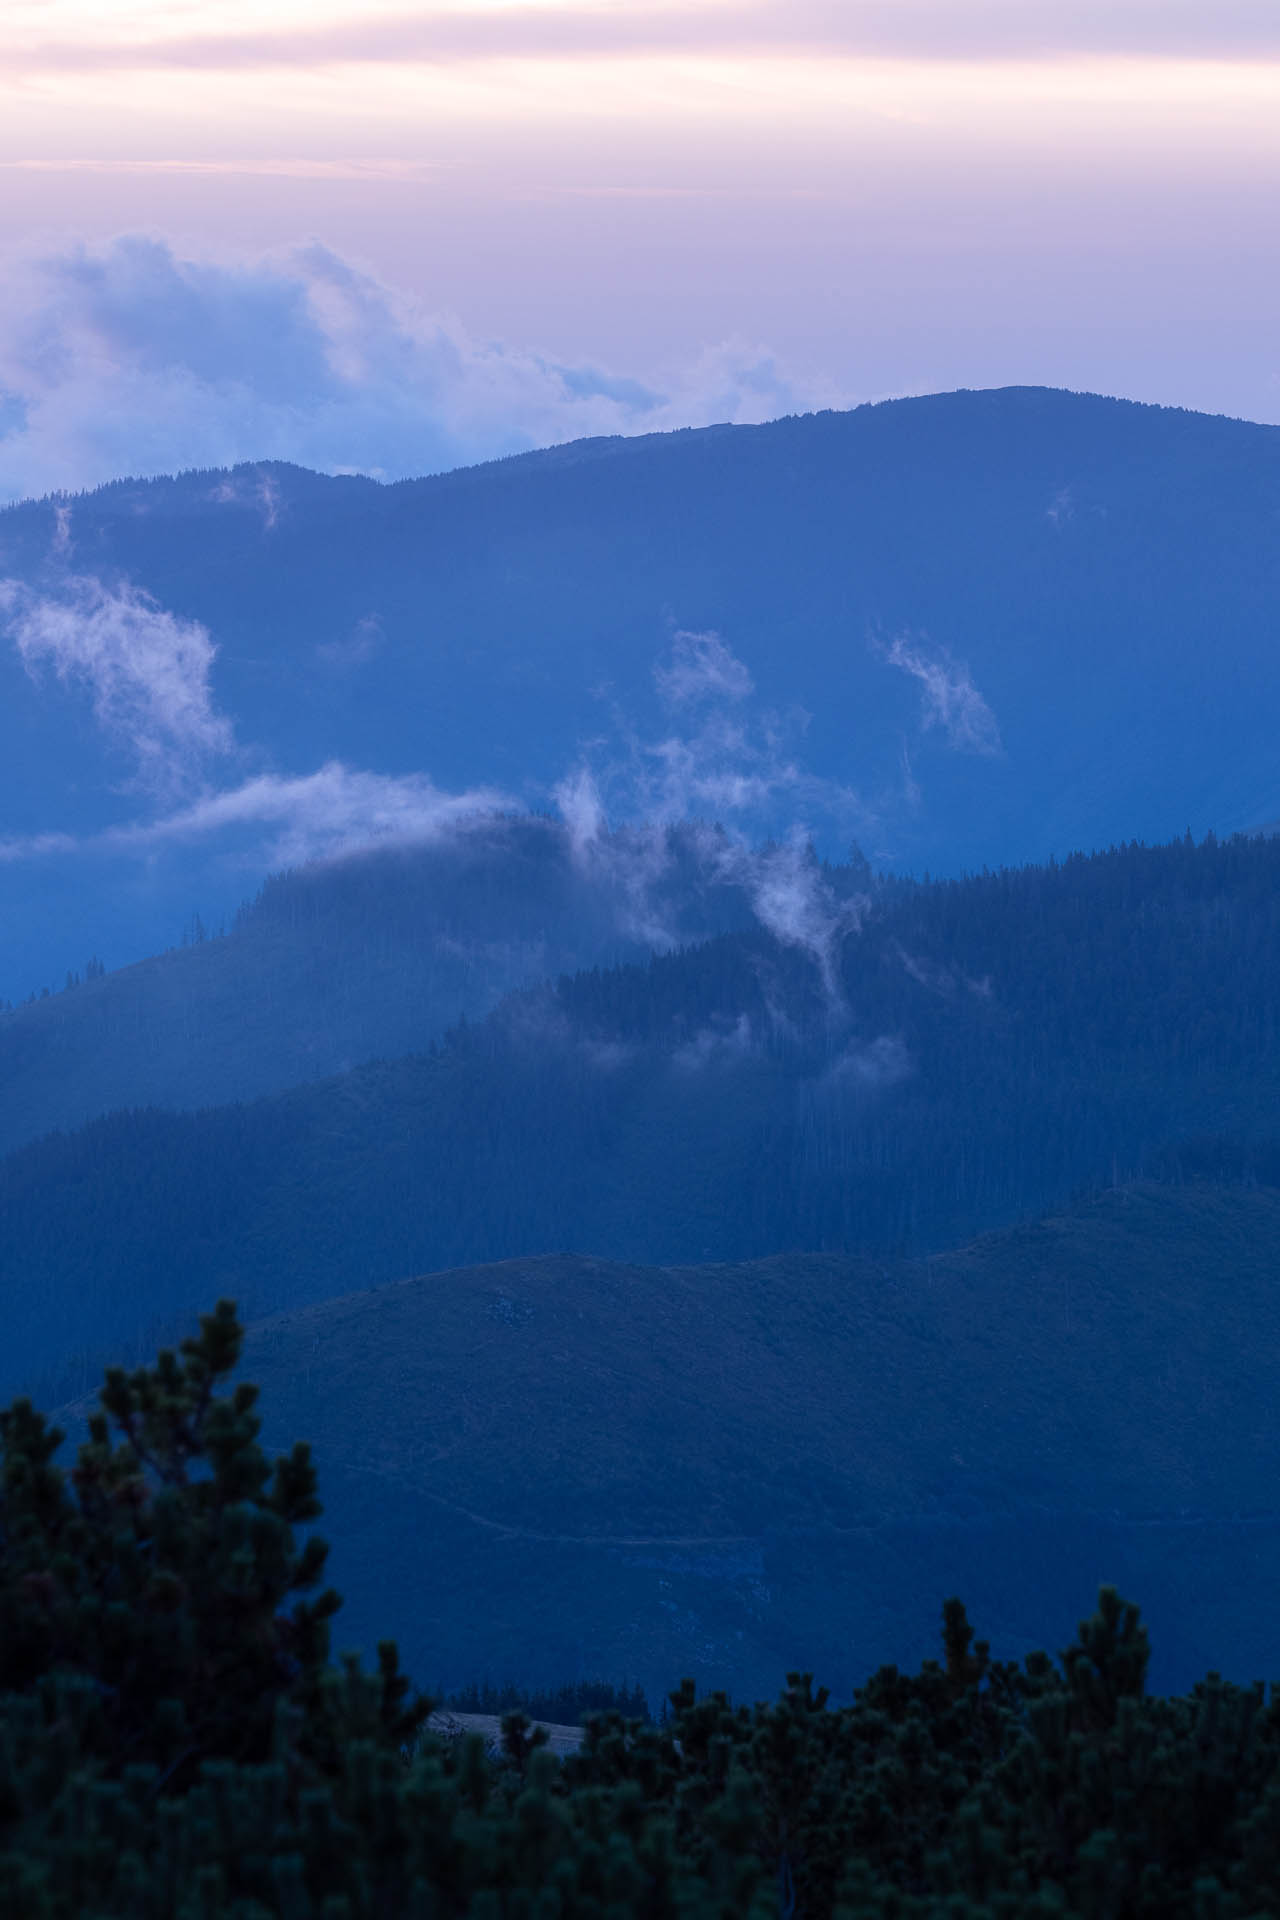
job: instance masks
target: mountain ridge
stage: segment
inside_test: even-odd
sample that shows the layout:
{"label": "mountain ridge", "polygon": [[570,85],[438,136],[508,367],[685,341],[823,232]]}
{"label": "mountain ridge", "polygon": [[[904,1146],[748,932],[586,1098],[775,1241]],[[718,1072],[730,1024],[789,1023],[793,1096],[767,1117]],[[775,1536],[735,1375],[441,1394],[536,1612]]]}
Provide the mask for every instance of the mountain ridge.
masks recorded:
{"label": "mountain ridge", "polygon": [[[194,789],[239,793],[237,838],[194,827],[154,838],[122,742],[104,735],[83,682],[0,649],[0,813],[8,851],[0,876],[13,998],[79,962],[85,918],[107,963],[169,945],[194,904],[214,924],[273,865],[274,828],[252,812],[256,779],[303,839],[315,829],[298,786],[327,765],[392,783],[428,777],[443,794],[496,786],[516,804],[540,806],[586,761],[615,823],[644,818],[665,743],[680,741],[686,773],[761,804],[733,822],[751,838],[807,826],[832,856],[853,838],[893,870],[950,872],[1182,829],[1231,831],[1276,816],[1280,800],[1264,718],[1280,692],[1270,638],[1280,606],[1280,441],[1275,428],[1049,390],[1010,389],[886,402],[857,410],[550,452],[391,486],[280,469],[130,484],[73,502],[64,528],[50,503],[16,506],[0,517],[0,574],[64,621],[73,576],[137,596],[209,635],[211,712],[235,731],[232,749],[200,770]],[[720,633],[744,693],[717,710],[750,741],[746,758],[714,761],[703,708],[673,706],[661,691],[674,630]],[[32,873],[40,874],[41,923],[30,914]],[[57,854],[19,851],[60,834]]]}

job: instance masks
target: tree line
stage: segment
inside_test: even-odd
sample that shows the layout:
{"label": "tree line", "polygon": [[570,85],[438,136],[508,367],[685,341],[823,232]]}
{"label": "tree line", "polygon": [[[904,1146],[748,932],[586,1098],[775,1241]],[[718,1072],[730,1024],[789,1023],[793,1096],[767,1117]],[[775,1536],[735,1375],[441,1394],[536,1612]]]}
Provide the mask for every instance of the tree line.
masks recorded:
{"label": "tree line", "polygon": [[329,1653],[339,1596],[321,1585],[327,1548],[310,1529],[321,1508],[306,1446],[271,1460],[260,1445],[255,1388],[234,1378],[242,1335],[233,1307],[224,1301],[193,1336],[146,1367],[111,1371],[74,1464],[59,1462],[60,1433],[23,1399],[0,1416],[0,1911],[22,1920],[401,1920],[404,1916],[688,1920],[819,1920],[1069,1920],[1240,1920],[1280,1909],[1280,1695],[1208,1677],[1183,1697],[1147,1694],[1148,1639],[1136,1609],[1108,1587],[1063,1654],[1002,1663],[974,1633],[958,1599],[944,1607],[940,1656],[912,1674],[881,1667],[840,1707],[806,1674],[791,1674],[776,1701],[745,1704],[678,1685],[659,1724],[613,1708],[588,1716],[581,1750],[558,1760],[523,1712],[506,1716],[500,1753],[429,1730],[430,1701],[415,1693],[387,1642],[373,1671]]}

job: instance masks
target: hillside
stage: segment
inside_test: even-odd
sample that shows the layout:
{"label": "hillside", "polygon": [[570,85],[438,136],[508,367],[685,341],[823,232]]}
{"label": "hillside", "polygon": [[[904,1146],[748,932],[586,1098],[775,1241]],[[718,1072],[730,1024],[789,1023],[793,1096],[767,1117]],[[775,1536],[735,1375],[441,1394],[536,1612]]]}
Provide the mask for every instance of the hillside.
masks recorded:
{"label": "hillside", "polygon": [[[113,1109],[151,1107],[191,1109],[230,1102],[332,1076],[364,1061],[420,1051],[461,1019],[483,1017],[506,992],[582,967],[645,957],[656,937],[674,945],[753,921],[743,883],[715,871],[721,837],[673,830],[637,839],[624,833],[601,838],[589,864],[576,859],[564,825],[546,817],[507,817],[476,815],[444,840],[307,866],[273,876],[224,932],[197,936],[159,956],[86,979],[0,1015],[0,1153],[57,1128],[70,1129]],[[648,878],[646,924],[638,927],[629,882],[641,862]]]}
{"label": "hillside", "polygon": [[[699,730],[653,679],[677,629],[721,632],[741,668],[729,703],[753,745],[720,793],[757,801],[753,832],[812,825],[832,855],[855,833],[873,859],[915,873],[1045,857],[1131,835],[1249,828],[1280,813],[1271,724],[1280,687],[1273,637],[1280,600],[1280,430],[1082,395],[1011,389],[939,395],[772,423],[584,444],[395,486],[274,466],[117,484],[73,501],[31,503],[0,513],[0,575],[37,623],[34,655],[0,647],[0,907],[7,929],[0,992],[16,999],[84,963],[84,927],[110,966],[172,944],[195,907],[216,924],[279,858],[279,840],[395,831],[395,784],[429,777],[444,792],[495,787],[521,804],[550,805],[553,786],[586,757],[602,771],[620,815],[639,818],[672,738],[686,742],[698,772]],[[192,687],[181,736],[165,733],[140,690],[141,718],[93,699],[95,647],[129,662],[143,594],[165,619],[202,623],[208,680]],[[140,745],[176,759],[153,792],[138,779]],[[368,806],[373,778],[393,782],[388,809]],[[65,635],[94,608],[81,645]]]}
{"label": "hillside", "polygon": [[259,1103],[189,1116],[127,1114],[34,1146],[0,1165],[12,1366],[149,1332],[215,1290],[235,1290],[256,1312],[344,1291],[354,1275],[386,1280],[425,1267],[575,1245],[638,1261],[750,1257],[784,1247],[932,1247],[1065,1199],[1077,1186],[1133,1170],[1178,1136],[1232,1131],[1270,1138],[1279,1073],[1275,965],[1280,842],[1124,850],[1092,861],[892,892],[859,928],[816,954],[753,931],[515,999],[483,1025],[457,1031],[434,1053],[376,1065]]}
{"label": "hillside", "polygon": [[1280,1425],[1275,1414],[1275,1354],[1280,1348],[1280,1192],[1142,1185],[918,1263],[791,1255],[755,1263],[657,1269],[558,1256],[434,1274],[274,1317],[252,1327],[242,1370],[262,1386],[272,1446],[309,1436],[318,1452],[337,1582],[348,1598],[340,1641],[394,1629],[414,1669],[453,1681],[608,1672],[660,1686],[676,1673],[767,1689],[782,1665],[812,1667],[843,1686],[874,1656],[910,1664],[932,1651],[941,1598],[959,1589],[1008,1653],[1070,1629],[1101,1578],[1141,1596],[1169,1685],[1207,1655],[1244,1680],[1270,1660],[1274,1581],[1280,1572]]}
{"label": "hillside", "polygon": [[65,1392],[107,1351],[139,1351],[220,1292],[259,1316],[424,1270],[574,1248],[641,1265],[750,1259],[788,1249],[928,1253],[1149,1169],[1206,1169],[1275,1180],[1280,1057],[1280,841],[1123,848],[1094,859],[880,892],[856,909],[815,869],[787,941],[755,927],[636,965],[584,973],[507,1001],[486,1021],[453,1031],[435,1049],[251,1103],[187,1115],[127,1112],[33,1144],[0,1162],[1,1268],[8,1328],[0,1390],[60,1368]]}

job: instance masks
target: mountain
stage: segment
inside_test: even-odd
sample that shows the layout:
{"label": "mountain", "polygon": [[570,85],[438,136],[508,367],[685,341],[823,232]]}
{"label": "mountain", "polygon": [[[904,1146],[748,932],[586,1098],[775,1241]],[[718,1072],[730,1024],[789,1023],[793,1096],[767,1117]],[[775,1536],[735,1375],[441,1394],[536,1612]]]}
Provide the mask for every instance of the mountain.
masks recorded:
{"label": "mountain", "polygon": [[[1014,388],[933,396],[775,422],[579,444],[393,487],[273,465],[116,484],[80,498],[28,503],[0,513],[0,910],[6,928],[0,991],[16,999],[84,964],[85,927],[110,965],[171,945],[196,908],[215,924],[273,867],[451,818],[445,796],[479,792],[538,807],[585,761],[615,818],[719,809],[763,835],[802,822],[833,855],[855,835],[880,866],[946,873],[1178,831],[1249,828],[1280,813],[1272,736],[1280,673],[1273,637],[1280,601],[1280,430],[1089,396]],[[678,631],[721,634],[720,653],[672,641]]]}
{"label": "mountain", "polygon": [[412,1671],[454,1682],[604,1673],[642,1679],[656,1698],[682,1674],[768,1692],[787,1668],[811,1669],[846,1691],[882,1658],[910,1665],[934,1652],[941,1601],[955,1590],[1006,1656],[1070,1631],[1104,1579],[1142,1603],[1157,1650],[1157,1686],[1181,1684],[1210,1661],[1242,1681],[1271,1670],[1274,1586],[1280,1570],[1280,1445],[1273,1358],[1280,1335],[1280,1191],[1144,1184],[920,1262],[795,1255],[758,1262],[662,1269],[560,1255],[447,1272],[357,1293],[259,1322],[250,1329],[242,1373],[262,1386],[269,1443],[314,1442],[343,1612],[340,1645],[397,1634]]}
{"label": "mountain", "polygon": [[197,919],[184,945],[130,966],[73,977],[65,987],[0,1014],[0,1153],[57,1128],[70,1129],[113,1109],[207,1107],[331,1076],[362,1062],[421,1050],[457,1021],[487,1014],[505,992],[587,966],[645,958],[656,939],[670,947],[754,923],[749,886],[754,869],[720,834],[675,827],[663,833],[602,835],[581,860],[563,823],[546,817],[486,814],[427,845],[394,847],[275,874],[223,933],[210,934]]}
{"label": "mountain", "polygon": [[31,1144],[0,1162],[0,1281],[7,1309],[0,1391],[61,1367],[77,1382],[104,1351],[139,1351],[219,1293],[259,1316],[429,1269],[574,1249],[644,1265],[745,1260],[790,1249],[927,1253],[1147,1170],[1276,1179],[1280,1081],[1280,841],[1240,837],[1224,843],[1183,841],[929,885],[890,884],[857,893],[858,869],[827,870],[777,849],[773,933],[758,925],[633,965],[593,970],[508,998],[486,1020],[454,1030],[432,1049],[256,1101],[189,1114],[131,1111]]}

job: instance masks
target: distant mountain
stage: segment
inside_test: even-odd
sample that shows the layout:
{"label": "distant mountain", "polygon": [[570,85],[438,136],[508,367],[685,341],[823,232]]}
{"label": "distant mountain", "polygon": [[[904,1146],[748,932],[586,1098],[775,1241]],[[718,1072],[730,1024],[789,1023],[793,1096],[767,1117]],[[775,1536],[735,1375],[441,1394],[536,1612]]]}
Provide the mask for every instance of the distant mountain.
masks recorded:
{"label": "distant mountain", "polygon": [[[99,953],[112,965],[174,943],[195,908],[216,923],[280,860],[413,829],[445,790],[493,790],[539,806],[582,760],[592,763],[615,815],[698,805],[776,833],[798,819],[838,853],[854,833],[878,864],[946,873],[1178,831],[1249,827],[1280,812],[1273,737],[1279,698],[1280,430],[1087,396],[1012,388],[937,396],[776,422],[580,444],[394,487],[269,465],[114,485],[76,500],[23,504],[0,516],[0,916],[0,991],[15,999]],[[673,631],[721,633],[728,655],[671,657]]]}
{"label": "distant mountain", "polygon": [[55,1128],[72,1128],[115,1108],[212,1106],[334,1075],[364,1061],[421,1051],[458,1020],[487,1014],[504,993],[590,965],[645,958],[655,940],[671,946],[755,923],[747,884],[755,869],[709,830],[603,836],[580,861],[564,824],[546,817],[478,815],[429,845],[396,847],[274,875],[225,932],[212,934],[196,919],[183,946],[125,968],[76,978],[65,988],[0,1014],[0,1153]]}
{"label": "distant mountain", "polygon": [[133,1111],[30,1145],[0,1163],[0,1275],[6,1331],[0,1390],[109,1348],[137,1347],[220,1292],[260,1315],[432,1268],[571,1249],[644,1264],[747,1259],[792,1248],[929,1252],[1151,1168],[1280,1179],[1280,841],[1242,838],[1196,846],[1189,840],[951,882],[851,890],[857,870],[824,871],[779,852],[771,934],[760,925],[634,965],[591,971],[507,999],[487,1020],[452,1031],[436,1048],[257,1101],[188,1115]]}
{"label": "distant mountain", "polygon": [[766,1693],[786,1668],[803,1667],[846,1689],[880,1658],[908,1665],[935,1652],[941,1601],[956,1590],[1004,1656],[1069,1632],[1104,1579],[1141,1602],[1157,1648],[1156,1686],[1180,1685],[1212,1662],[1243,1681],[1270,1671],[1280,1550],[1280,1436],[1273,1367],[1280,1334],[1280,1192],[1143,1186],[1114,1191],[1085,1206],[918,1263],[793,1255],[751,1264],[659,1269],[556,1256],[436,1274],[271,1318],[252,1327],[242,1371],[261,1385],[271,1444],[311,1439],[319,1462],[335,1581],[348,1598],[336,1635],[343,1646],[394,1631],[414,1671],[455,1681],[608,1673],[641,1678],[655,1698],[684,1673]]}

